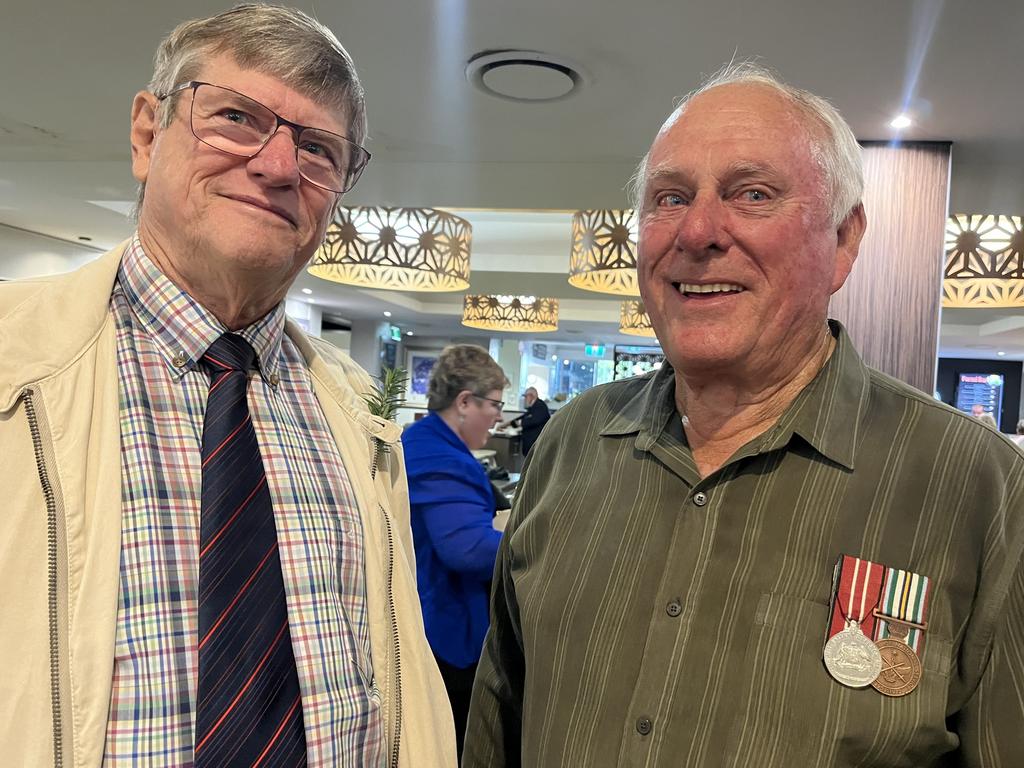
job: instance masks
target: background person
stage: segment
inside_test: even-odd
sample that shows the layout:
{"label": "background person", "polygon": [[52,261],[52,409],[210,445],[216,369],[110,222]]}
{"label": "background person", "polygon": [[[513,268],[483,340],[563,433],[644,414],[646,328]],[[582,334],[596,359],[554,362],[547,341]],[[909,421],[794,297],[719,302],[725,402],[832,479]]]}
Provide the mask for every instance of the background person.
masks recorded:
{"label": "background person", "polygon": [[504,423],[508,425],[518,426],[522,429],[521,441],[523,457],[527,455],[539,436],[544,426],[551,417],[550,411],[545,401],[539,398],[538,391],[533,387],[528,387],[524,393],[524,404],[527,410],[523,415]]}
{"label": "background person", "polygon": [[368,159],[363,91],[350,58],[331,31],[298,10],[243,4],[224,13],[180,24],[158,47],[150,87],[134,96],[131,113],[132,170],[141,187],[137,231],[127,242],[72,274],[0,286],[0,351],[8,362],[0,373],[0,427],[5,531],[0,544],[0,655],[9,660],[0,701],[0,755],[5,766],[180,766],[453,766],[454,738],[440,678],[425,640],[416,592],[401,451],[389,450],[371,470],[371,456],[400,436],[397,426],[371,417],[360,397],[372,387],[366,373],[330,345],[308,337],[284,316],[287,289],[320,244],[341,195],[353,187]]}
{"label": "background person", "polygon": [[482,348],[471,345],[452,345],[443,350],[430,378],[428,394],[429,415],[408,427],[402,437],[408,471],[413,536],[416,550],[417,580],[427,637],[445,683],[453,710],[460,756],[474,675],[488,624],[487,595],[501,534],[491,526],[497,503],[487,473],[470,451],[484,448],[491,428],[500,421],[504,404],[500,399],[507,380],[501,368]]}

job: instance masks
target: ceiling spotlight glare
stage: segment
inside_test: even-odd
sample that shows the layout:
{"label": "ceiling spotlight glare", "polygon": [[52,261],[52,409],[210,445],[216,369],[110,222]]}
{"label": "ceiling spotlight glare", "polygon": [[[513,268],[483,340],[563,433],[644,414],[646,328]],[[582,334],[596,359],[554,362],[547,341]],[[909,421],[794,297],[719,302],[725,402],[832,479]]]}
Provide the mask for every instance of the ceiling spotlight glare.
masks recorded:
{"label": "ceiling spotlight glare", "polygon": [[904,114],[900,114],[891,121],[889,126],[897,130],[901,130],[910,127],[912,124],[910,117]]}

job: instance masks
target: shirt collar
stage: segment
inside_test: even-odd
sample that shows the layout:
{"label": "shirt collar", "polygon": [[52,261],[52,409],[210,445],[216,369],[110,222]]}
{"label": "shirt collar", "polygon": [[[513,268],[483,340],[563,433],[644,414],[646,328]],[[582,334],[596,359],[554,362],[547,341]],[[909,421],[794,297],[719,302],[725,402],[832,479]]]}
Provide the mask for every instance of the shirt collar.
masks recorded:
{"label": "shirt collar", "polygon": [[[194,368],[213,342],[227,332],[227,328],[193,298],[168,279],[146,254],[136,232],[126,249],[118,271],[117,282],[140,325],[157,347],[171,376],[178,379]],[[283,301],[263,318],[236,332],[251,344],[256,353],[258,366],[264,379],[276,384],[283,336],[285,315]]]}
{"label": "shirt collar", "polygon": [[[829,328],[837,342],[832,355],[815,378],[805,387],[775,425],[757,440],[756,453],[785,448],[796,434],[827,459],[853,470],[859,428],[870,390],[870,370],[861,359],[845,330],[839,322],[830,319]],[[637,447],[646,451],[656,442],[672,418],[678,418],[675,403],[675,372],[666,359],[660,370],[647,376],[647,382],[619,411],[602,431],[602,435],[637,434]]]}

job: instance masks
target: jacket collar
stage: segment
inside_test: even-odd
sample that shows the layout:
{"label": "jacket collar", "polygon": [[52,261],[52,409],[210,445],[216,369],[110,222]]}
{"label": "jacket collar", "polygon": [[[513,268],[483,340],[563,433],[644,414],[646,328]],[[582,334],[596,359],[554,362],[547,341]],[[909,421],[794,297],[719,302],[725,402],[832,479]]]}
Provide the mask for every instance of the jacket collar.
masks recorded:
{"label": "jacket collar", "polygon": [[126,242],[72,273],[4,285],[0,297],[8,291],[15,296],[14,303],[0,319],[0,359],[7,362],[0,367],[0,410],[8,410],[25,387],[59,372],[72,363],[85,348],[97,338],[108,318],[109,300]]}
{"label": "jacket collar", "polygon": [[[774,426],[757,439],[757,453],[785,448],[796,434],[827,459],[853,470],[859,428],[870,390],[870,371],[854,348],[848,334],[839,322],[830,319],[829,326],[836,340],[836,346],[831,356],[818,374],[801,392]],[[647,375],[647,382],[608,423],[600,435],[637,435],[637,448],[648,451],[664,432],[671,419],[678,417],[675,405],[675,372],[667,360],[657,372]]]}
{"label": "jacket collar", "polygon": [[472,453],[466,444],[461,439],[436,412],[430,411],[429,414],[418,422],[423,430],[428,430],[438,436],[445,442],[458,450],[471,456]]}
{"label": "jacket collar", "polygon": [[[11,282],[0,287],[0,333],[0,371],[0,412],[10,410],[25,387],[61,372],[73,363],[99,336],[110,319],[109,303],[123,253],[130,241],[125,241],[97,259],[70,273],[33,280]],[[310,338],[293,322],[286,319],[284,333],[295,343],[319,385],[318,394],[329,394],[369,436],[387,443],[396,443],[402,431],[396,424],[369,413],[360,395],[369,392],[372,383],[364,371],[332,345]]]}

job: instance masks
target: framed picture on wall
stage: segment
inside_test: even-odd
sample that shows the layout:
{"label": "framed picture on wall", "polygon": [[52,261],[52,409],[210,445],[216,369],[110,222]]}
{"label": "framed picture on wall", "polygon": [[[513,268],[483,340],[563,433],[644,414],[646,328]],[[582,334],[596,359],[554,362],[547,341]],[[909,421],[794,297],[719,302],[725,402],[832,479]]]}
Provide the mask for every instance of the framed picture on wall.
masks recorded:
{"label": "framed picture on wall", "polygon": [[439,358],[439,351],[407,350],[406,355],[406,367],[409,377],[406,398],[407,405],[413,405],[426,406],[427,398],[430,377],[434,366]]}

